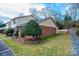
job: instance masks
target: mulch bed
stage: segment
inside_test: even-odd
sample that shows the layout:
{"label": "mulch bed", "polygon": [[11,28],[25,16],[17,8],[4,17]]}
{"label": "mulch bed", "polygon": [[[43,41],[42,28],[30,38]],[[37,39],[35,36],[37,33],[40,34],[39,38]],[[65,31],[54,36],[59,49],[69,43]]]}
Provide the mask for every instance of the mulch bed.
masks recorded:
{"label": "mulch bed", "polygon": [[20,44],[31,43],[36,44],[41,42],[41,39],[32,40],[32,39],[25,40],[23,37],[19,37],[15,39],[15,42]]}
{"label": "mulch bed", "polygon": [[19,37],[15,39],[15,42],[18,43],[23,44],[24,42],[24,38],[20,37]]}

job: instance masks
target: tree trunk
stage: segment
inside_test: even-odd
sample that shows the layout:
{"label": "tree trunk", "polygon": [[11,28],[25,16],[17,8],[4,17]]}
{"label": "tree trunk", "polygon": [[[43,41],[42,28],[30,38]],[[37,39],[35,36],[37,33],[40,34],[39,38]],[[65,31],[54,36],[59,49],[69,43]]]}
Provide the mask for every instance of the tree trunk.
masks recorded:
{"label": "tree trunk", "polygon": [[35,40],[35,36],[33,34],[33,40]]}

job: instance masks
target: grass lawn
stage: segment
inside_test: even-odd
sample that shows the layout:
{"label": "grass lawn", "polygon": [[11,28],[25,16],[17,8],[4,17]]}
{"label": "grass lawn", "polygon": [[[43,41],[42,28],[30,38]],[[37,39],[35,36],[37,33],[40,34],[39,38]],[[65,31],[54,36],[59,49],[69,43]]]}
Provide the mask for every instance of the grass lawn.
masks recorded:
{"label": "grass lawn", "polygon": [[1,34],[0,35],[0,39],[1,39],[9,46],[10,46],[17,56],[59,56],[63,55],[61,56],[66,55],[64,56],[70,55],[70,51],[69,51],[71,46],[70,39],[69,40],[69,35],[67,34],[61,34],[54,36],[48,37],[50,38],[45,39],[44,43],[38,44],[21,44],[15,43],[15,41],[9,38],[6,38],[6,36]]}

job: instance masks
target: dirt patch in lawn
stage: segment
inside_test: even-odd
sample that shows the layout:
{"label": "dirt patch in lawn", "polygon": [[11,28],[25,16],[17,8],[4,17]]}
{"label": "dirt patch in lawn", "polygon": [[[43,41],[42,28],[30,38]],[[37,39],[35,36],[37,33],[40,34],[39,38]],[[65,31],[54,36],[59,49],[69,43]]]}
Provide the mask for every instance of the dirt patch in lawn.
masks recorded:
{"label": "dirt patch in lawn", "polygon": [[25,38],[21,37],[19,37],[15,39],[15,42],[21,44],[28,44],[26,43],[30,44],[28,43],[33,44],[31,43],[35,44],[40,43],[43,41],[39,38],[34,40],[31,39],[25,40]]}

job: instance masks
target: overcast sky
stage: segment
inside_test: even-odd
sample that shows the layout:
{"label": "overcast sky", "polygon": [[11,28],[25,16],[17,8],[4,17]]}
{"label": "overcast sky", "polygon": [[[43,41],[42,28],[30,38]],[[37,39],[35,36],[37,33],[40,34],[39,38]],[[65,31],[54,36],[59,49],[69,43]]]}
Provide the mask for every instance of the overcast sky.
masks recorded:
{"label": "overcast sky", "polygon": [[16,17],[20,15],[22,13],[25,15],[30,15],[31,14],[29,10],[29,8],[36,8],[37,10],[41,10],[41,8],[49,7],[56,11],[62,13],[60,14],[64,14],[64,12],[70,7],[65,4],[57,3],[40,3],[42,4],[38,3],[34,4],[35,3],[10,3],[12,4],[8,3],[3,3],[5,4],[0,4],[0,20],[2,20],[6,22],[7,20],[7,19]]}

